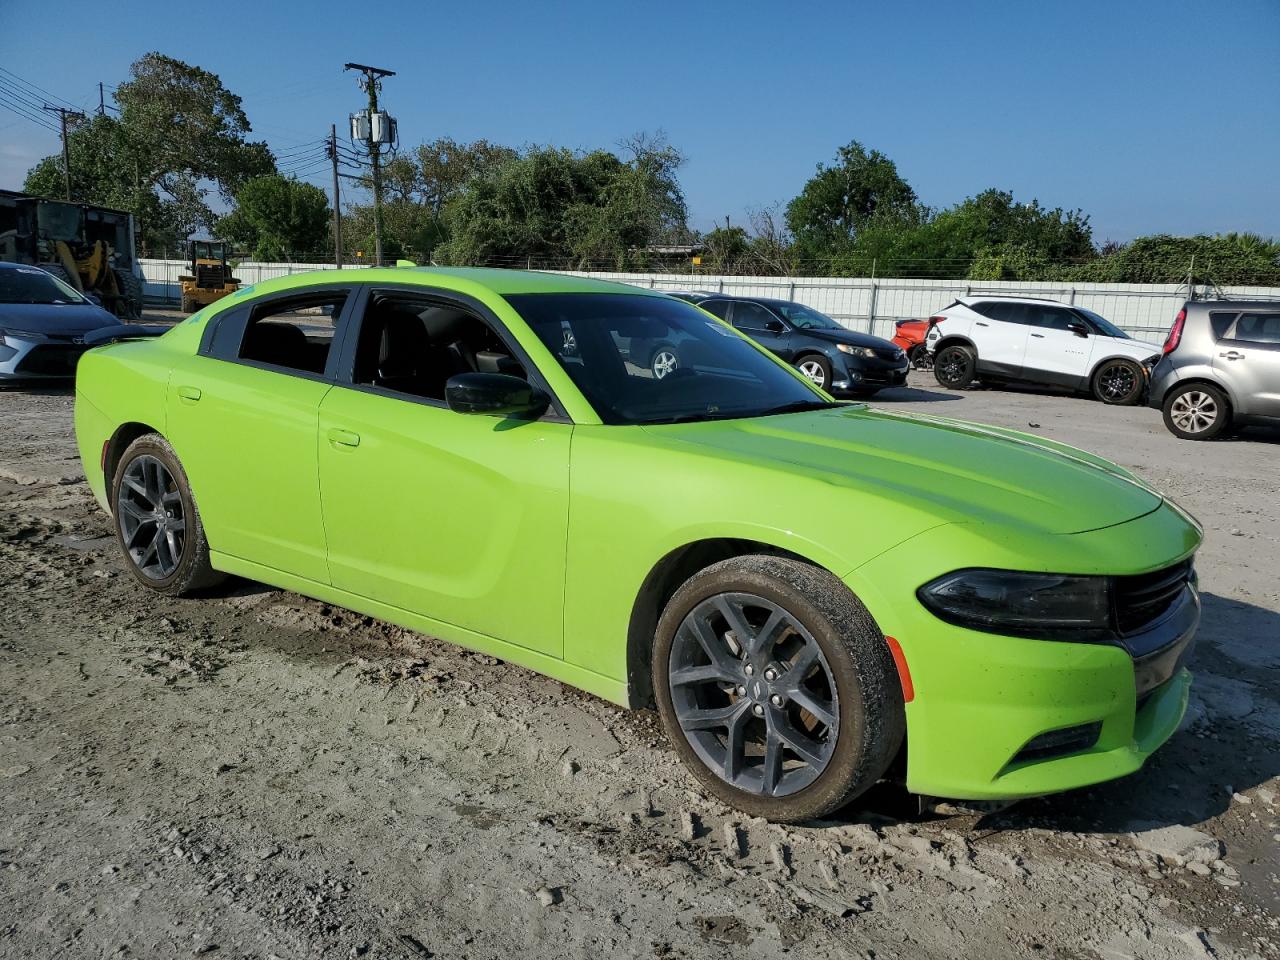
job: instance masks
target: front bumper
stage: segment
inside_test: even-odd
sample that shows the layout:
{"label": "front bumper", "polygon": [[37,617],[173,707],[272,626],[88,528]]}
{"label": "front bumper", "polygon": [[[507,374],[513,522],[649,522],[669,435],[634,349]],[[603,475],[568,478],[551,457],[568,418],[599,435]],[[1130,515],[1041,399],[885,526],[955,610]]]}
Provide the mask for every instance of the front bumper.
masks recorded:
{"label": "front bumper", "polygon": [[[939,621],[915,600],[910,585],[928,581],[958,555],[972,562],[1017,570],[1016,554],[1025,566],[1027,553],[1011,542],[987,542],[986,557],[973,525],[952,525],[926,532],[850,573],[845,580],[867,605],[885,633],[899,641],[910,673],[915,698],[907,706],[907,787],[914,793],[951,799],[988,800],[1037,796],[1086,786],[1131,774],[1175,732],[1185,711],[1191,677],[1185,666],[1199,619],[1199,601],[1192,584],[1176,606],[1141,636],[1121,645],[1035,640],[978,632]],[[1136,556],[1161,558],[1147,568],[1155,570],[1190,554],[1200,536],[1167,505],[1144,518],[1089,533],[1047,537],[1066,547],[1043,568],[1060,565],[1079,573],[1145,573],[1123,566]],[[1070,749],[1043,749],[1061,736]],[[876,584],[902,584],[886,595]],[[1127,562],[1112,558],[1128,553]]]}
{"label": "front bumper", "polygon": [[0,347],[0,379],[25,380],[74,378],[77,362],[87,348],[83,343],[83,337],[53,337],[36,334],[5,332]]}
{"label": "front bumper", "polygon": [[846,358],[841,370],[839,366],[835,369],[831,389],[831,393],[855,393],[906,385],[909,363],[904,356],[900,361],[889,362]]}

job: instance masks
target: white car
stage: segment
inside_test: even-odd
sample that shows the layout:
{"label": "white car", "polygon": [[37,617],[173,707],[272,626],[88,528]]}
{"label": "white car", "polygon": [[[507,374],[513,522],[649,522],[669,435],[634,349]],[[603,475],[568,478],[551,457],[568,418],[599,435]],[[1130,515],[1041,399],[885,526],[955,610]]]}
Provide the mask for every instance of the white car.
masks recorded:
{"label": "white car", "polygon": [[1136,340],[1094,312],[1064,303],[1042,299],[987,296],[963,296],[932,318],[925,345],[933,359],[937,382],[948,389],[962,389],[976,379],[991,382],[1020,382],[1062,387],[1089,393],[1108,404],[1133,404],[1139,402],[1145,392],[1150,368],[1160,356],[1161,346]]}

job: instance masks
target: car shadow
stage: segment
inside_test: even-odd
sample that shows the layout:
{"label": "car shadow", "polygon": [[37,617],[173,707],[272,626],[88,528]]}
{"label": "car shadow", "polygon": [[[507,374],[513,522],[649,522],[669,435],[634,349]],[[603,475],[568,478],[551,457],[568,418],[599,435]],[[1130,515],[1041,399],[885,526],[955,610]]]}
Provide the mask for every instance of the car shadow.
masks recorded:
{"label": "car shadow", "polygon": [[38,396],[69,396],[74,394],[75,386],[75,378],[68,379],[32,381],[10,380],[0,380],[0,391],[13,394],[22,393]]}
{"label": "car shadow", "polygon": [[[1280,636],[1280,613],[1247,602],[1203,593],[1203,614],[1196,647],[1188,665],[1193,675],[1191,698],[1186,717],[1178,731],[1134,774],[1096,786],[1020,801],[999,812],[977,813],[973,829],[985,831],[1016,831],[1034,828],[1102,834],[1120,834],[1172,825],[1196,826],[1227,811],[1235,794],[1246,793],[1280,774],[1280,653],[1261,639]],[[889,778],[824,823],[918,821],[946,816],[922,809],[920,799],[907,793],[900,779]]]}
{"label": "car shadow", "polygon": [[909,403],[952,401],[964,399],[961,395],[948,393],[911,386],[885,388],[877,392],[868,402],[875,403]]}

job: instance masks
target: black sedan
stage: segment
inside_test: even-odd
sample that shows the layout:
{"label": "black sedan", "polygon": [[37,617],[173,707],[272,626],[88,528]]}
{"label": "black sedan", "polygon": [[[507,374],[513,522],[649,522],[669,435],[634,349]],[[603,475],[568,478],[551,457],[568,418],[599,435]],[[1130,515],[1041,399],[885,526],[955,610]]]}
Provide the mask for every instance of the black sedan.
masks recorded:
{"label": "black sedan", "polygon": [[16,380],[73,377],[79,356],[86,350],[85,335],[103,328],[121,326],[119,319],[40,267],[0,261],[0,380]]}
{"label": "black sedan", "polygon": [[[817,385],[831,393],[859,397],[869,397],[882,388],[905,385],[909,365],[905,352],[890,341],[867,334],[850,331],[829,317],[809,307],[794,302],[768,298],[716,296],[694,298],[676,292],[677,297],[688,300],[726,321],[798,369]],[[681,364],[679,344],[656,343],[648,346],[645,356],[631,358],[633,363],[649,366],[657,377],[664,376]]]}

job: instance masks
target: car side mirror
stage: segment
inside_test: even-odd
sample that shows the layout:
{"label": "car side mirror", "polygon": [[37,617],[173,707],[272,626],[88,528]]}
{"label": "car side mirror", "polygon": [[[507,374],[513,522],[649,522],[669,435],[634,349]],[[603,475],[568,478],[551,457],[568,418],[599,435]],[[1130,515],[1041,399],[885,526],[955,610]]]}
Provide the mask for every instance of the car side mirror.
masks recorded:
{"label": "car side mirror", "polygon": [[459,413],[534,419],[542,415],[551,403],[549,397],[523,379],[509,374],[491,373],[464,373],[452,377],[446,382],[445,397],[449,409]]}
{"label": "car side mirror", "polygon": [[1088,334],[1088,328],[1082,323],[1072,322],[1067,324],[1067,329],[1073,332],[1078,337],[1087,338]]}
{"label": "car side mirror", "polygon": [[777,333],[781,333],[785,332],[785,326],[780,320],[774,319],[768,319],[765,324],[765,328],[768,332]]}

